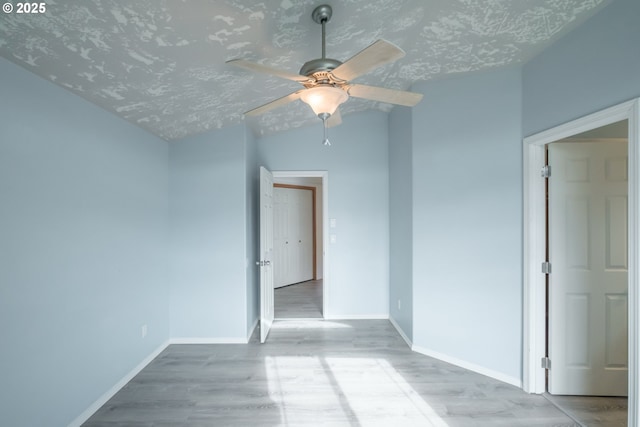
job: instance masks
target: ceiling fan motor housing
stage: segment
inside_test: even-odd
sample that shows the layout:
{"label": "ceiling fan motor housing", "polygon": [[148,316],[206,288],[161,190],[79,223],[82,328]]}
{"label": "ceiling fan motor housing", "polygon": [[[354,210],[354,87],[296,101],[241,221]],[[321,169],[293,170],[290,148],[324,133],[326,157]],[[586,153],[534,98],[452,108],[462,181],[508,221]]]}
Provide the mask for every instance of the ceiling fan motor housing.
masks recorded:
{"label": "ceiling fan motor housing", "polygon": [[301,68],[299,74],[306,76],[311,76],[317,72],[328,72],[333,70],[342,64],[342,62],[334,59],[328,58],[319,58],[313,60],[307,61]]}

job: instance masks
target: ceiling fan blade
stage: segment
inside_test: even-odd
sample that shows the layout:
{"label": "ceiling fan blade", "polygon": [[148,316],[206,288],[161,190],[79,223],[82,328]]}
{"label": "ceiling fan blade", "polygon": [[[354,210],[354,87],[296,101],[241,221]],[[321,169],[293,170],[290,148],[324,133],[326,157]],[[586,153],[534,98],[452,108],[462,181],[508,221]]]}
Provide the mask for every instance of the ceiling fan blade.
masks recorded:
{"label": "ceiling fan blade", "polygon": [[412,107],[416,105],[422,99],[423,95],[418,93],[390,89],[365,85],[355,84],[349,86],[348,91],[349,95],[354,97],[405,106]]}
{"label": "ceiling fan blade", "polygon": [[383,65],[401,58],[405,55],[404,51],[390,42],[380,39],[361,51],[333,70],[332,73],[335,77],[346,81],[350,81],[357,77]]}
{"label": "ceiling fan blade", "polygon": [[287,104],[296,100],[300,98],[300,93],[304,91],[304,89],[290,94],[253,109],[244,113],[247,116],[255,116],[259,115],[276,108]]}
{"label": "ceiling fan blade", "polygon": [[249,70],[272,75],[282,78],[295,81],[302,83],[310,81],[308,77],[302,75],[296,74],[291,73],[260,64],[255,63],[241,59],[235,59],[225,62],[228,64]]}
{"label": "ceiling fan blade", "polygon": [[335,127],[341,124],[342,122],[341,116],[339,108],[327,119],[327,126],[330,128]]}

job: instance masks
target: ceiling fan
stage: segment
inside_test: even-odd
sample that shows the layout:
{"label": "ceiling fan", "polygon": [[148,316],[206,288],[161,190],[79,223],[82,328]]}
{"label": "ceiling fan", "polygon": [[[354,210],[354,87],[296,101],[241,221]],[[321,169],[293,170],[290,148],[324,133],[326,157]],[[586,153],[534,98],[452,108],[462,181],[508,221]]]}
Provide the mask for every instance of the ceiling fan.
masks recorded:
{"label": "ceiling fan", "polygon": [[376,101],[412,107],[422,99],[422,94],[366,85],[350,83],[352,80],[376,68],[399,59],[405,55],[404,51],[390,42],[380,39],[344,62],[326,57],[325,25],[332,17],[332,8],[328,5],[320,5],[313,10],[312,20],[322,26],[322,57],[308,61],[303,65],[298,75],[241,59],[227,60],[228,64],[254,71],[265,73],[301,83],[304,88],[246,112],[246,116],[255,116],[299,99],[308,104],[314,112],[323,122],[325,134],[323,144],[330,145],[327,135],[327,127],[338,125],[341,121],[338,107],[351,96]]}

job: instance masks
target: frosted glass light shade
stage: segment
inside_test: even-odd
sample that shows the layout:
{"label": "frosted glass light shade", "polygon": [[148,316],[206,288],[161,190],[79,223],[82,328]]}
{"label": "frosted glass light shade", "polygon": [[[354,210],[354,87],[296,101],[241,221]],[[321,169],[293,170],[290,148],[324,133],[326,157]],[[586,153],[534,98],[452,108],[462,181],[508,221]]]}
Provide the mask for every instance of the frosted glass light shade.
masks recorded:
{"label": "frosted glass light shade", "polygon": [[302,101],[308,104],[312,109],[316,115],[326,113],[330,115],[334,113],[340,104],[344,103],[348,98],[348,94],[342,89],[331,86],[317,86],[303,91],[300,97]]}

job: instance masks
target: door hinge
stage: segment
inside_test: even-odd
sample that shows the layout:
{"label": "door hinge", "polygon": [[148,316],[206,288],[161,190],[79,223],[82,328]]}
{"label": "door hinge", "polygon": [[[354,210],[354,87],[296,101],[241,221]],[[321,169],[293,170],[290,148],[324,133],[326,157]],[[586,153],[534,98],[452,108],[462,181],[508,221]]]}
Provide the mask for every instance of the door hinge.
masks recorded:
{"label": "door hinge", "polygon": [[548,370],[551,369],[551,362],[549,358],[547,357],[543,357],[541,360],[541,367]]}
{"label": "door hinge", "polygon": [[541,170],[541,176],[544,178],[549,178],[551,175],[551,169],[549,165],[545,165]]}
{"label": "door hinge", "polygon": [[549,262],[543,262],[541,265],[541,269],[543,274],[550,274],[551,272],[551,263]]}

